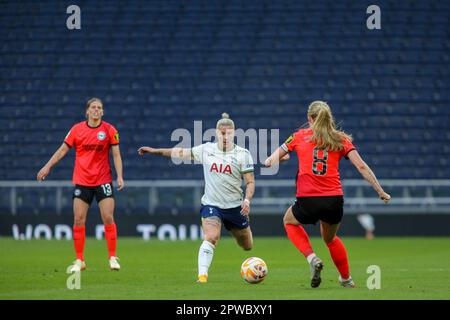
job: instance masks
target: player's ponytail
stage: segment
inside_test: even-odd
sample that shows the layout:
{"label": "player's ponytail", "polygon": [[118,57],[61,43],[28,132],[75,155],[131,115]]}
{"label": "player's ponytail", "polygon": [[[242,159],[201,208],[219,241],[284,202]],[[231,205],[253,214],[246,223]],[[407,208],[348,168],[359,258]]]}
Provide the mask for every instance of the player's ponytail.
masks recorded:
{"label": "player's ponytail", "polygon": [[232,128],[233,129],[235,128],[234,121],[230,119],[229,114],[227,113],[222,113],[222,118],[219,120],[218,121],[216,125],[216,129],[219,129],[220,126],[227,126]]}
{"label": "player's ponytail", "polygon": [[312,118],[313,122],[311,126],[313,133],[311,140],[320,149],[325,149],[331,151],[338,151],[342,149],[344,144],[345,139],[352,141],[352,137],[344,132],[337,129],[335,123],[335,121],[330,108],[326,102],[320,101],[314,101],[309,105],[308,112],[308,116]]}

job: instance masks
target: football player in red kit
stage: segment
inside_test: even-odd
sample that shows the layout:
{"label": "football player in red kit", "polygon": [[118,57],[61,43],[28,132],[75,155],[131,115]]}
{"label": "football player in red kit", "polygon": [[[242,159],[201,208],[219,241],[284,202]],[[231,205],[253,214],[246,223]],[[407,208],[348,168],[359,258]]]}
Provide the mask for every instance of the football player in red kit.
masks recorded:
{"label": "football player in red kit", "polygon": [[109,154],[110,148],[112,151],[114,164],[117,176],[118,191],[122,189],[124,185],[122,170],[122,163],[119,146],[119,135],[116,129],[110,124],[102,120],[103,112],[103,102],[97,98],[91,98],[86,105],[86,115],[87,121],[80,122],[74,125],[67,135],[63,143],[37,175],[37,180],[42,181],[49,175],[50,171],[67,153],[71,148],[75,149],[76,156],[72,182],[75,186],[73,193],[73,201],[74,217],[73,236],[76,259],[69,271],[76,272],[86,269],[84,254],[85,232],[85,224],[88,210],[95,196],[104,225],[105,236],[108,249],[110,270],[119,270],[120,266],[116,257],[117,235],[117,230],[113,215],[115,205]]}
{"label": "football player in red kit", "polygon": [[321,282],[322,261],[316,256],[310,244],[308,236],[301,224],[315,224],[320,220],[320,229],[322,237],[328,248],[332,259],[339,272],[339,283],[344,287],[354,287],[355,285],[350,275],[349,266],[346,249],[340,238],[336,236],[343,214],[343,207],[344,201],[339,172],[339,162],[343,157],[349,159],[362,175],[372,186],[384,202],[388,203],[391,197],[382,188],[373,172],[362,159],[352,143],[352,137],[336,128],[330,107],[324,101],[314,101],[308,108],[308,118],[309,128],[299,130],[291,136],[266,160],[265,165],[270,166],[276,164],[290,152],[296,151],[299,161],[297,177],[297,199],[294,205],[288,208],[283,219],[286,232],[291,241],[306,258],[310,266],[311,276],[311,286],[314,288],[319,286]]}

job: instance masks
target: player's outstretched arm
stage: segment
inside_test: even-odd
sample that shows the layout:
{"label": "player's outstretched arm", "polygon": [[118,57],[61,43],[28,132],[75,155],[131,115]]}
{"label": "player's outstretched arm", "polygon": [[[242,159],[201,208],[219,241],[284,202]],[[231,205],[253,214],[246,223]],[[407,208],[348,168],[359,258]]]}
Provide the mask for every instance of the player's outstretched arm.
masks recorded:
{"label": "player's outstretched arm", "polygon": [[270,157],[266,159],[265,164],[266,167],[270,167],[275,164],[277,164],[281,162],[286,161],[290,159],[289,153],[288,153],[283,149],[280,147],[278,147],[271,155]]}
{"label": "player's outstretched arm", "polygon": [[37,180],[39,181],[43,181],[49,174],[51,170],[67,153],[70,149],[66,143],[63,143],[53,155],[43,168],[38,172],[37,176]]}
{"label": "player's outstretched arm", "polygon": [[177,148],[179,147],[171,148],[155,148],[149,147],[143,146],[145,147],[140,147],[138,150],[138,154],[142,156],[147,153],[150,154],[159,155],[171,158],[183,159],[188,160],[192,160],[192,156],[191,149],[185,148]]}
{"label": "player's outstretched arm", "polygon": [[348,157],[352,163],[357,169],[360,173],[371,185],[378,194],[381,200],[383,200],[387,204],[392,197],[384,191],[373,172],[370,168],[363,160],[359,154],[356,150],[353,150],[348,153]]}
{"label": "player's outstretched arm", "polygon": [[124,185],[123,174],[123,169],[122,162],[119,145],[115,145],[111,146],[114,164],[117,176],[117,182],[118,186],[117,190],[119,191],[123,189]]}

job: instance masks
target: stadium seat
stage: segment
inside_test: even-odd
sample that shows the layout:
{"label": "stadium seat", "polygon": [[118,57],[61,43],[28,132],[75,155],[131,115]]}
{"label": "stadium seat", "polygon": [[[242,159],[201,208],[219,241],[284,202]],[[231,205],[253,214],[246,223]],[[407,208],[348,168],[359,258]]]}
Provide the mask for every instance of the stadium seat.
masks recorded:
{"label": "stadium seat", "polygon": [[[169,140],[174,129],[182,128],[192,129],[194,120],[204,120],[204,127],[212,128],[222,112],[228,112],[242,129],[280,129],[280,141],[306,122],[306,107],[312,100],[325,99],[332,106],[336,119],[355,139],[355,143],[380,178],[450,179],[448,167],[450,127],[448,52],[450,42],[446,33],[448,4],[423,1],[409,4],[414,11],[397,10],[395,18],[386,15],[383,22],[395,32],[371,33],[362,31],[356,5],[346,6],[331,0],[303,3],[293,0],[260,4],[233,0],[224,2],[190,2],[181,4],[177,2],[140,2],[134,6],[87,4],[96,14],[96,19],[84,21],[83,32],[55,29],[55,22],[48,18],[56,11],[52,4],[41,3],[38,15],[32,1],[20,4],[21,15],[11,15],[19,6],[8,1],[1,13],[2,23],[0,51],[2,55],[0,66],[3,76],[0,91],[0,133],[2,164],[0,168],[0,179],[29,180],[56,150],[73,124],[84,120],[84,103],[91,96],[101,97],[105,104],[105,120],[119,128],[126,179],[202,179],[202,169],[167,165],[167,161],[155,158],[143,160],[135,154],[137,147],[143,144],[167,148],[175,143]],[[51,179],[70,179],[72,173],[73,151],[52,171]],[[256,171],[256,179],[289,179],[296,170],[297,161],[288,161],[276,176],[261,177]],[[357,178],[356,170],[345,169],[342,178]],[[405,25],[412,21],[419,26],[413,29]],[[403,166],[392,170],[392,164],[399,166],[399,156]],[[396,5],[388,1],[381,1],[380,5]],[[135,205],[145,211],[147,204]],[[339,10],[339,14],[329,15],[334,10]],[[427,38],[426,47],[420,38]]]}

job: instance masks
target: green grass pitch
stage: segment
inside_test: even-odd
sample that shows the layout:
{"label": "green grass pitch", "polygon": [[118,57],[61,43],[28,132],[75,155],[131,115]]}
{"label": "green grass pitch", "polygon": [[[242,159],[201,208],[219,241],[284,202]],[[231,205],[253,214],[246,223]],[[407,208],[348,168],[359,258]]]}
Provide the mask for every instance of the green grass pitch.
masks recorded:
{"label": "green grass pitch", "polygon": [[[246,252],[239,248],[231,238],[223,238],[217,247],[207,284],[196,284],[197,254],[200,241],[149,241],[133,238],[120,238],[118,245],[118,255],[121,259],[122,270],[114,273],[108,269],[106,243],[92,239],[86,240],[85,253],[87,269],[81,273],[81,290],[69,290],[65,287],[68,275],[64,272],[73,259],[73,246],[71,241],[48,241],[44,240],[18,241],[7,238],[0,238],[0,299],[166,299],[170,300],[213,299],[221,300],[238,299],[289,299],[450,299],[450,238],[380,238],[370,241],[360,238],[343,238],[349,254],[351,273],[358,287],[354,289],[339,288],[337,280],[338,274],[323,242],[317,238],[312,239],[313,246],[325,264],[320,288],[312,289],[309,285],[309,271],[306,261],[289,241],[283,238],[256,238],[253,251]],[[244,259],[251,256],[262,257],[268,265],[269,274],[262,283],[254,285],[244,283],[240,276],[240,266]],[[381,290],[369,290],[365,284],[370,275],[366,273],[368,265],[378,265],[381,269]]]}

